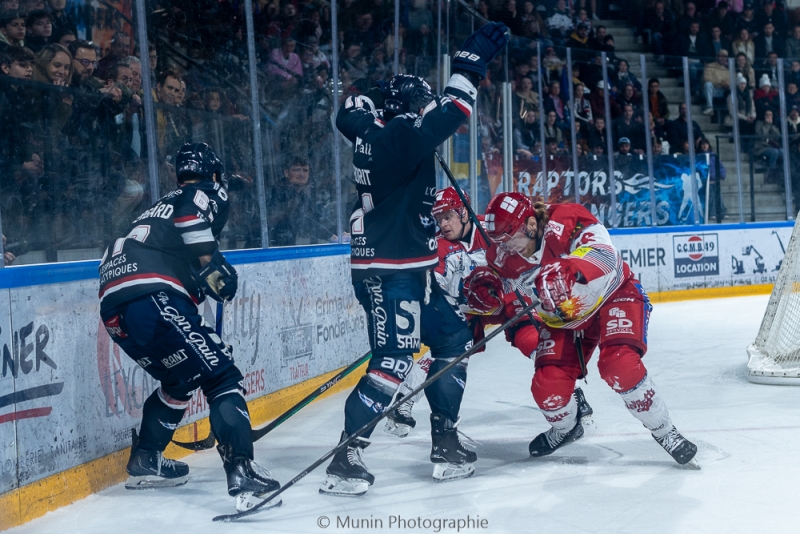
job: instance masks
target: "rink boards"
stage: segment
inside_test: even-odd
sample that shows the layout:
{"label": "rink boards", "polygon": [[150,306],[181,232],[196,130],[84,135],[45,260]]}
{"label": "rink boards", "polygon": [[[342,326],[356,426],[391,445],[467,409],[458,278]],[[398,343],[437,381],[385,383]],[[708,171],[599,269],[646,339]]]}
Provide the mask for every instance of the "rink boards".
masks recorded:
{"label": "rink boards", "polygon": [[[143,402],[157,384],[112,344],[99,319],[97,262],[80,262],[53,266],[26,266],[0,270],[0,340],[3,362],[0,377],[0,529],[25,521],[122,480],[132,428],[137,427]],[[280,412],[260,410],[259,402],[267,399],[273,408],[288,407],[301,397],[288,395],[311,379],[350,364],[368,350],[365,317],[351,290],[347,246],[338,245],[229,253],[240,274],[240,288],[235,300],[224,307],[223,338],[233,346],[234,358],[245,376],[248,401],[263,422]],[[792,230],[792,223],[750,224],[746,226],[726,225],[672,229],[611,230],[615,244],[655,301],[766,292],[775,278]],[[207,430],[207,406],[201,394],[192,399],[179,439],[205,437]],[[205,303],[201,311],[209,323],[217,322],[216,302]]]}

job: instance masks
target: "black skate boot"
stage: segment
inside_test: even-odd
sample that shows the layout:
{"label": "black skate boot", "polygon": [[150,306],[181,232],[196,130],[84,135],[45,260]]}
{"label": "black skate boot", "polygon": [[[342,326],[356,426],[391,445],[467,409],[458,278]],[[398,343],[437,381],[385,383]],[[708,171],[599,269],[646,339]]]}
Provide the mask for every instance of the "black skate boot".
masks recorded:
{"label": "black skate boot", "polygon": [[582,415],[579,408],[577,415],[575,426],[571,429],[565,432],[552,427],[548,430],[538,435],[529,445],[529,452],[532,457],[538,457],[550,455],[559,448],[565,445],[578,440],[584,435],[584,429],[581,421]]}
{"label": "black skate boot", "polygon": [[454,423],[442,414],[432,413],[430,417],[431,426],[432,444],[430,459],[434,464],[433,478],[438,482],[470,477],[474,474],[474,464],[477,460],[477,453],[465,448],[458,435],[457,426],[458,422]]}
{"label": "black skate boot", "polygon": [[674,426],[673,426],[667,434],[659,438],[654,435],[654,439],[673,457],[678,464],[683,465],[688,465],[695,468],[699,468],[697,462],[693,460],[697,452],[697,446],[681,435]]}
{"label": "black skate boot", "polygon": [[577,388],[574,390],[574,394],[582,422],[585,419],[593,415],[593,409],[586,400],[585,396],[581,388]]}
{"label": "black skate boot", "polygon": [[[269,471],[255,462],[242,455],[223,462],[227,478],[229,496],[236,497],[236,509],[240,512],[245,511],[260,503],[280,488],[280,483],[272,478]],[[279,506],[283,503],[279,496],[265,505],[262,509],[267,509]]]}
{"label": "black skate boot", "polygon": [[[331,463],[326,470],[327,476],[319,490],[321,494],[352,497],[364,495],[367,491],[368,487],[374,483],[374,477],[369,471],[363,460],[363,451],[371,442],[367,439],[359,437],[345,448],[334,455]],[[340,443],[348,436],[343,432]]]}
{"label": "black skate boot", "polygon": [[402,438],[407,436],[416,425],[416,421],[411,414],[413,405],[413,401],[408,401],[401,404],[392,412],[387,415],[387,421],[385,427],[386,432]]}
{"label": "black skate boot", "polygon": [[189,468],[187,464],[179,461],[164,458],[161,451],[152,451],[140,449],[134,445],[125,471],[130,475],[124,487],[131,490],[164,487],[173,487],[185,484],[188,480]]}

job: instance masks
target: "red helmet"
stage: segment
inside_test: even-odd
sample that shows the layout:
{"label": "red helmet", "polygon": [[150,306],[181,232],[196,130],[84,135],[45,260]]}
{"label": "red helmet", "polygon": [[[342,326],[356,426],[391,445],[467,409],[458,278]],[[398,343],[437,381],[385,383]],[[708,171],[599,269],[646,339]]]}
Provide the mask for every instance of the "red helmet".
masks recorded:
{"label": "red helmet", "polygon": [[487,232],[492,239],[498,241],[506,241],[512,237],[522,225],[526,224],[529,217],[535,216],[534,208],[530,200],[523,194],[516,192],[498,194],[492,198],[487,207],[485,218],[485,225]]}
{"label": "red helmet", "polygon": [[[464,207],[464,205],[455,189],[453,186],[437,191],[436,195],[436,199],[432,209],[432,215],[435,216],[440,215],[448,211],[457,211]],[[465,198],[469,203],[469,198],[466,192],[463,192]]]}

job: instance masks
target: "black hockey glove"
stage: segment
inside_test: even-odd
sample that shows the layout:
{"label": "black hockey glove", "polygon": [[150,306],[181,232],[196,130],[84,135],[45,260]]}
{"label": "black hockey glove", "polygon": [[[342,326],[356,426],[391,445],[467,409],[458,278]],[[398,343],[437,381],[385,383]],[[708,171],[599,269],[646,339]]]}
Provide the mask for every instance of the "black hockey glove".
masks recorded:
{"label": "black hockey glove", "polygon": [[461,48],[455,55],[452,62],[452,72],[464,71],[475,74],[480,81],[485,78],[488,65],[504,47],[509,40],[510,34],[508,27],[501,22],[493,22],[485,25],[468,37],[464,42]]}
{"label": "black hockey glove", "polygon": [[372,101],[375,106],[376,110],[383,109],[386,90],[388,86],[387,82],[383,80],[378,80],[372,88],[366,92],[364,96],[368,97]]}
{"label": "black hockey glove", "polygon": [[211,260],[197,273],[199,282],[206,295],[220,302],[233,299],[238,289],[238,274],[234,267],[228,263],[224,256],[217,249],[212,256]]}

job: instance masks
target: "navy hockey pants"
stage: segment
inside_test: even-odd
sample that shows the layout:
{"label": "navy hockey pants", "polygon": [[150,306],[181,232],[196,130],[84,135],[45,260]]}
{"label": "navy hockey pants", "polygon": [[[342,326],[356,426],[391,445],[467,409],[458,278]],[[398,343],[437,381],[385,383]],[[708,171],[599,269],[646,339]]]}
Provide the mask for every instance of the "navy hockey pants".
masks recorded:
{"label": "navy hockey pants", "polygon": [[201,388],[209,403],[212,430],[220,443],[232,453],[252,458],[249,416],[243,394],[243,376],[235,365],[229,350],[199,313],[198,307],[188,298],[174,293],[158,292],[136,299],[104,315],[102,319],[111,338],[116,343],[149,374],[160,382],[160,387],[145,401],[139,447],[148,450],[164,450],[182,417],[194,391]]}
{"label": "navy hockey pants", "polygon": [[[428,374],[433,374],[472,346],[472,335],[463,314],[448,301],[444,293],[428,272],[416,272],[372,277],[354,283],[355,295],[367,314],[369,339],[372,355],[365,375],[348,397],[345,407],[345,432],[350,435],[390,405],[393,396],[413,365],[413,354],[419,350],[422,342],[428,346],[434,359]],[[453,421],[457,420],[466,381],[467,358],[424,390],[433,413],[441,413]],[[425,299],[427,289],[430,293],[427,305]],[[370,437],[371,429],[362,436]]]}

